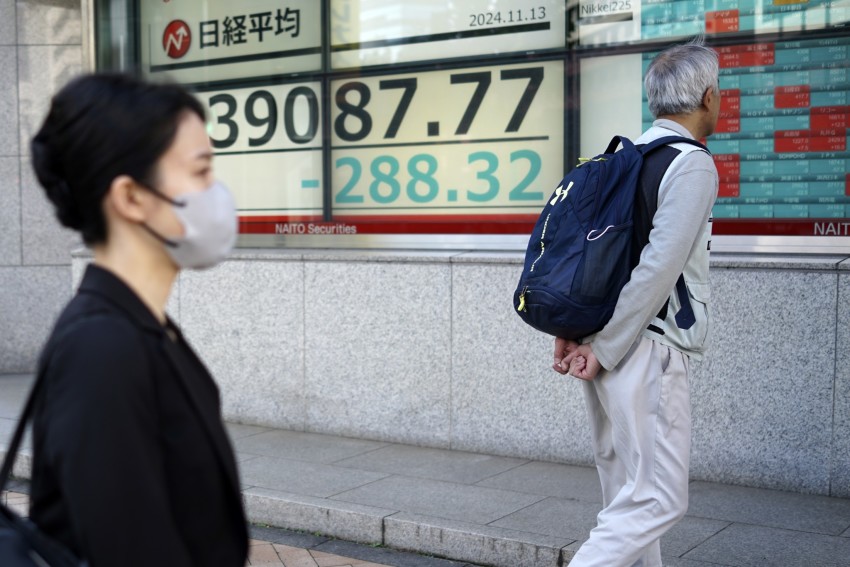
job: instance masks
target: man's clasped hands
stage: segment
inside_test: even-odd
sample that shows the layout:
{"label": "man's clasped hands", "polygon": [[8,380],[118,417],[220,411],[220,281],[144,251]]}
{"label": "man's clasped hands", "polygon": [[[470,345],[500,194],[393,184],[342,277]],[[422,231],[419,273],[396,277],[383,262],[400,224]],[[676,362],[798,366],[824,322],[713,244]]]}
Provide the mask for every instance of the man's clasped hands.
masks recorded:
{"label": "man's clasped hands", "polygon": [[554,347],[554,360],[553,369],[560,374],[569,375],[579,379],[590,381],[594,379],[602,368],[593,351],[590,343],[580,344],[576,341],[556,337]]}

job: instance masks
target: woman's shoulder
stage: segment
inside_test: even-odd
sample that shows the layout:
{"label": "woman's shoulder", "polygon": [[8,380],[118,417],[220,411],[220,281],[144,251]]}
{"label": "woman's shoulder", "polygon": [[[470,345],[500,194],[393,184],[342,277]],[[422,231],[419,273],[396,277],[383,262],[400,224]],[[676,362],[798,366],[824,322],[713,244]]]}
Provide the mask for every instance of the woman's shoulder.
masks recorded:
{"label": "woman's shoulder", "polygon": [[[52,382],[73,380],[75,387],[93,386],[111,388],[133,386],[142,386],[149,381],[149,353],[142,329],[118,309],[112,308],[108,303],[79,294],[68,305],[60,316],[46,344],[39,361],[39,372],[48,374]],[[123,377],[120,382],[115,380],[116,375]]]}
{"label": "woman's shoulder", "polygon": [[83,347],[93,335],[106,339],[114,336],[125,340],[130,336],[139,333],[130,319],[109,302],[95,295],[90,294],[78,293],[65,307],[60,314],[48,339],[45,350],[51,350],[70,344]]}

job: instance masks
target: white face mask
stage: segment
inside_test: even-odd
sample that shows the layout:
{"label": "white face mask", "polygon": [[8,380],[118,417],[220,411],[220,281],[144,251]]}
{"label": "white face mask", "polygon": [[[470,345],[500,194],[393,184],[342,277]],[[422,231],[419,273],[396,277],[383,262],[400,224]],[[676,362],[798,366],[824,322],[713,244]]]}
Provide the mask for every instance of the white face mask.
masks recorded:
{"label": "white face mask", "polygon": [[172,204],[175,213],[184,228],[184,236],[176,238],[165,238],[146,225],[141,226],[166,245],[166,250],[177,265],[184,269],[202,269],[211,267],[222,261],[232,250],[236,241],[238,230],[238,225],[235,202],[228,189],[221,183],[217,181],[205,190],[181,195],[178,200],[174,200],[153,189],[153,193]]}

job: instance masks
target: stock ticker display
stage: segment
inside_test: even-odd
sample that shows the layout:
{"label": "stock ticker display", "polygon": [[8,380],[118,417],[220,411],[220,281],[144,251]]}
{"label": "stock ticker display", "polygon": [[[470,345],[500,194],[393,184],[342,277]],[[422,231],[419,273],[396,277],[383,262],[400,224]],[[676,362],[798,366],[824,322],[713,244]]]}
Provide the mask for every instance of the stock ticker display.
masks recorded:
{"label": "stock ticker display", "polygon": [[[720,190],[713,216],[719,219],[767,219],[850,218],[850,154],[848,147],[850,120],[850,78],[848,68],[850,37],[750,44],[717,48],[720,58],[721,115],[715,133],[707,141],[720,174]],[[651,124],[652,118],[644,99],[643,121],[646,128]],[[648,66],[654,54],[644,54],[644,69]]]}

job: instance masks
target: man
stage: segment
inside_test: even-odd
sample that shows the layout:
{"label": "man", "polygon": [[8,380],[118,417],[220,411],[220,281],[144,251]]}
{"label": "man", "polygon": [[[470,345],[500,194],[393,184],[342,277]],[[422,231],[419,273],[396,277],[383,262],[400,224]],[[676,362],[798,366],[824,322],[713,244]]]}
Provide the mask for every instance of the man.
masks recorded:
{"label": "man", "polygon": [[[570,563],[570,567],[661,567],[659,538],[687,512],[691,423],[688,384],[690,359],[701,360],[708,331],[709,259],[711,211],[718,191],[718,173],[709,154],[690,144],[674,144],[651,155],[645,163],[642,176],[651,168],[650,159],[663,151],[666,155],[649,241],[620,296],[612,318],[601,331],[579,343],[556,338],[554,370],[582,379],[590,422],[594,455],[602,486],[603,509],[598,516],[598,524]],[[661,52],[648,68],[644,84],[655,122],[635,143],[642,144],[673,134],[700,140],[714,132],[720,109],[718,54],[697,41]],[[679,328],[674,317],[682,304],[674,290],[679,275],[683,273],[696,321],[687,329]]]}

